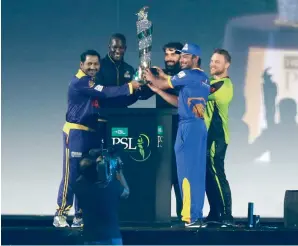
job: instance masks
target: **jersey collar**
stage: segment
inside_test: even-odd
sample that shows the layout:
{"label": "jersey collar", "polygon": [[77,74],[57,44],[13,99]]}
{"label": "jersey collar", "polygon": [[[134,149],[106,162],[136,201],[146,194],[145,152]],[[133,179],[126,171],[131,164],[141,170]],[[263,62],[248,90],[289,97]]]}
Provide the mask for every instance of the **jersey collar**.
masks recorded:
{"label": "jersey collar", "polygon": [[85,76],[88,76],[80,69],[79,69],[76,75],[76,77],[81,78]]}
{"label": "jersey collar", "polygon": [[200,68],[194,68],[191,70],[198,70],[204,72],[202,71],[205,71]]}
{"label": "jersey collar", "polygon": [[215,77],[210,77],[210,80],[216,80],[227,79],[231,78],[228,76],[223,77],[218,79],[213,78]]}

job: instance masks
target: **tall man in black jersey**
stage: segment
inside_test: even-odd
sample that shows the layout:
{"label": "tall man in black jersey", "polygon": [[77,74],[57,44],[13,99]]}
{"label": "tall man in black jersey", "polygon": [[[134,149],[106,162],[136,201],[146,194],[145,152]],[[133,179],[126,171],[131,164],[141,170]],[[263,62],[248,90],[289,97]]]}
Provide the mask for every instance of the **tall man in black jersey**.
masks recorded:
{"label": "tall man in black jersey", "polygon": [[[108,54],[100,61],[101,65],[101,68],[97,76],[104,86],[121,86],[132,81],[134,76],[135,70],[132,66],[125,62],[125,54],[127,47],[126,37],[120,33],[114,33],[110,38],[108,46]],[[138,100],[138,96],[134,93],[130,95],[123,95],[116,98],[105,98],[100,100],[99,104],[101,108],[126,108],[134,103]]]}

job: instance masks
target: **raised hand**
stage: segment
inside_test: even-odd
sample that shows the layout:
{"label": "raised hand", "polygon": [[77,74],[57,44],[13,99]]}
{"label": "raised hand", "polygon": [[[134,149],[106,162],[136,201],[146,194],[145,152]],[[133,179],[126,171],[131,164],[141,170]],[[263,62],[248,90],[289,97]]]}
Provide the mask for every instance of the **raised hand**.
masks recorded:
{"label": "raised hand", "polygon": [[132,84],[133,89],[137,90],[138,89],[140,88],[141,84],[137,81],[133,81],[129,82]]}
{"label": "raised hand", "polygon": [[147,85],[153,92],[157,93],[160,89],[152,84],[150,83],[147,84]]}
{"label": "raised hand", "polygon": [[158,74],[159,77],[163,79],[167,79],[168,75],[166,75],[162,69],[158,67],[154,66],[155,67],[151,67],[157,70]]}
{"label": "raised hand", "polygon": [[146,69],[144,72],[144,76],[145,80],[150,82],[154,80],[155,78],[155,77],[151,71],[150,69]]}

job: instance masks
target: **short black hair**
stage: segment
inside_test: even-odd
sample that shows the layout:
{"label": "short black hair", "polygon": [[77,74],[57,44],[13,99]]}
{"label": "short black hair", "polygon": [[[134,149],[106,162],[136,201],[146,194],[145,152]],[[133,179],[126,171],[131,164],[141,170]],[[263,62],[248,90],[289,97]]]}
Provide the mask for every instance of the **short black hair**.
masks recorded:
{"label": "short black hair", "polygon": [[164,53],[166,49],[169,49],[182,50],[183,46],[183,44],[179,42],[170,42],[166,44],[163,46],[163,49]]}
{"label": "short black hair", "polygon": [[231,56],[227,50],[219,48],[218,48],[214,50],[213,54],[218,54],[223,55],[226,61],[230,63],[231,63]]}
{"label": "short black hair", "polygon": [[100,61],[100,55],[97,51],[93,50],[88,50],[84,52],[80,55],[80,60],[81,62],[85,62],[86,61],[86,57],[89,55],[90,56],[97,56]]}
{"label": "short black hair", "polygon": [[[201,57],[199,57],[197,65],[199,66],[197,67],[201,67],[202,60]],[[192,58],[195,58],[197,56],[193,55],[192,54]]]}
{"label": "short black hair", "polygon": [[119,33],[117,33],[113,34],[110,38],[110,42],[109,40],[110,44],[113,39],[117,39],[121,40],[125,45],[126,43],[126,38],[123,34]]}

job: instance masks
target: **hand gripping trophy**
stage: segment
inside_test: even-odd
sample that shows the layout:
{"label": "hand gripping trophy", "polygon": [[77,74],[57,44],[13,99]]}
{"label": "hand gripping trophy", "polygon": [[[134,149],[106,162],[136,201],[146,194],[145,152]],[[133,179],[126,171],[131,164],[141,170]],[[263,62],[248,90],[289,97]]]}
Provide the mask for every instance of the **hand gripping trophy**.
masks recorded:
{"label": "hand gripping trophy", "polygon": [[145,6],[136,14],[138,17],[138,21],[136,22],[137,30],[138,45],[139,53],[140,64],[136,73],[134,77],[134,80],[138,81],[143,84],[147,84],[144,78],[144,70],[151,67],[151,60],[152,38],[152,22],[147,19],[148,17],[148,11],[147,11],[149,7]]}

